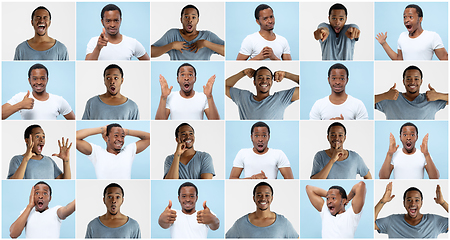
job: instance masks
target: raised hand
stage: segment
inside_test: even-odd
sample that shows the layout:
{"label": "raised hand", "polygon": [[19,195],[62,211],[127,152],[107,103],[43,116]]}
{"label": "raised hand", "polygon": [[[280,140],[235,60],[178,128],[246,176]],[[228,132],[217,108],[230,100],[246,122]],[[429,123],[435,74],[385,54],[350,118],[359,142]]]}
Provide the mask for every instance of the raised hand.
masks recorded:
{"label": "raised hand", "polygon": [[285,77],[286,72],[284,71],[276,71],[274,74],[274,80],[277,82],[281,82]]}
{"label": "raised hand", "polygon": [[386,31],[383,35],[382,31],[381,33],[378,33],[376,37],[376,38],[381,45],[385,44],[386,42],[387,37],[387,33]]}
{"label": "raised hand", "polygon": [[177,148],[175,153],[176,155],[180,155],[181,156],[187,149],[185,145],[186,145],[184,141],[183,143],[182,141],[179,137],[177,140]]}
{"label": "raised hand", "polygon": [[394,135],[391,133],[390,132],[389,143],[389,148],[388,153],[389,155],[393,155],[397,150],[399,146],[400,145],[396,145],[396,143]]}
{"label": "raised hand", "polygon": [[33,109],[34,105],[34,99],[29,97],[30,93],[29,89],[27,93],[28,94],[26,94],[21,102],[21,109]]}
{"label": "raised hand", "polygon": [[424,137],[421,145],[420,146],[421,151],[425,156],[429,155],[428,148],[428,142],[429,134],[427,133]]}
{"label": "raised hand", "polygon": [[430,90],[426,91],[426,95],[427,101],[434,101],[439,100],[440,93],[436,92],[437,91],[433,88],[432,88],[430,84],[428,84],[429,89]]}
{"label": "raised hand", "polygon": [[394,83],[394,86],[390,88],[388,92],[384,93],[386,94],[386,99],[389,100],[397,100],[399,95],[399,92],[396,88],[396,83]]}
{"label": "raised hand", "polygon": [[33,208],[35,205],[34,199],[35,193],[34,185],[31,189],[31,192],[29,198],[29,202],[28,206],[31,208]]}
{"label": "raised hand", "polygon": [[390,202],[395,196],[396,195],[391,195],[392,193],[392,182],[388,183],[390,184],[387,184],[385,192],[381,200],[384,203]]}
{"label": "raised hand", "polygon": [[440,185],[437,185],[436,190],[436,197],[434,199],[436,203],[442,205],[445,201],[441,191]]}
{"label": "raised hand", "polygon": [[203,91],[207,98],[211,98],[212,96],[212,91],[213,85],[215,81],[216,75],[214,75],[207,81],[206,85],[203,86]]}
{"label": "raised hand", "polygon": [[174,86],[170,86],[170,89],[168,86],[166,79],[161,75],[160,74],[159,83],[160,81],[161,91],[161,97],[166,98],[167,98],[169,94],[170,94],[173,87]]}
{"label": "raised hand", "polygon": [[97,46],[98,49],[102,49],[104,47],[108,45],[106,44],[110,41],[109,40],[106,36],[105,28],[103,28],[102,33],[100,35],[98,39]]}
{"label": "raised hand", "polygon": [[255,70],[251,68],[248,68],[243,71],[245,75],[249,78],[253,78],[255,71]]}
{"label": "raised hand", "polygon": [[27,148],[26,153],[25,153],[23,158],[24,160],[28,160],[37,155],[33,152],[32,152],[35,142],[33,142],[32,135],[30,134],[28,138],[26,140]]}
{"label": "raised hand", "polygon": [[206,206],[206,201],[204,201],[203,204],[203,210],[197,211],[197,222],[201,224],[205,224],[207,225],[215,222],[215,216],[211,213],[210,209]]}
{"label": "raised hand", "polygon": [[359,29],[354,27],[349,27],[351,28],[348,28],[345,34],[349,39],[355,39],[359,38],[360,32],[360,30]]}
{"label": "raised hand", "polygon": [[72,145],[72,143],[69,144],[69,140],[67,137],[66,142],[63,136],[61,142],[58,139],[58,144],[60,151],[58,154],[55,153],[51,155],[54,156],[61,158],[64,162],[69,161],[70,155],[70,149]]}
{"label": "raised hand", "polygon": [[172,205],[172,201],[170,199],[168,205],[165,209],[163,213],[161,214],[160,219],[164,224],[168,224],[169,225],[173,224],[176,220],[177,214],[176,216],[176,211],[171,209]]}

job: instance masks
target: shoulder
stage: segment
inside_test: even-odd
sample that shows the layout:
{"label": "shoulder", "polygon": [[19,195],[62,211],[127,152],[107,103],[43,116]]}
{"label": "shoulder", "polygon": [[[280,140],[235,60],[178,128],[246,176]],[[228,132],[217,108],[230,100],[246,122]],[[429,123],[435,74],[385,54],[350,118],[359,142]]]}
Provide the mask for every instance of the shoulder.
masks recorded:
{"label": "shoulder", "polygon": [[23,156],[21,155],[16,155],[12,157],[11,162],[20,161],[20,163],[23,159]]}
{"label": "shoulder", "polygon": [[139,228],[139,223],[135,220],[132,218],[128,216],[128,220],[127,224],[131,225],[132,226]]}
{"label": "shoulder", "polygon": [[125,36],[127,35],[122,35],[122,41],[130,43],[139,43],[137,39],[131,37]]}
{"label": "shoulder", "polygon": [[260,36],[259,32],[255,32],[255,33],[250,34],[245,37],[244,40],[245,42],[246,40],[249,41],[255,38],[260,37]]}
{"label": "shoulder", "polygon": [[348,24],[344,26],[348,27],[346,28],[355,27],[353,28],[358,28],[359,29],[358,25],[354,24]]}
{"label": "shoulder", "polygon": [[126,104],[131,105],[132,105],[132,106],[137,108],[137,104],[132,100],[133,99],[127,98]]}
{"label": "shoulder", "polygon": [[249,214],[245,214],[245,215],[236,220],[235,224],[241,225],[249,223],[248,222],[248,218]]}
{"label": "shoulder", "polygon": [[361,157],[357,152],[350,150],[347,149],[348,153],[349,151],[349,156],[351,156],[353,158],[361,158]]}
{"label": "shoulder", "polygon": [[199,156],[199,157],[204,159],[209,158],[211,158],[211,155],[209,153],[200,151],[196,151],[196,152]]}
{"label": "shoulder", "polygon": [[326,154],[325,150],[321,150],[317,152],[316,153],[314,157],[314,159],[318,158],[322,158],[325,154],[326,156]]}
{"label": "shoulder", "polygon": [[278,34],[276,34],[276,39],[279,41],[283,41],[287,42],[287,39],[284,37]]}
{"label": "shoulder", "polygon": [[89,41],[89,44],[93,42],[96,43],[99,37],[100,36],[96,36],[92,37]]}
{"label": "shoulder", "polygon": [[90,229],[88,228],[93,228],[95,225],[99,225],[100,222],[99,217],[95,217],[97,218],[92,219],[89,223],[87,228]]}
{"label": "shoulder", "polygon": [[22,42],[18,45],[17,44],[16,50],[20,50],[24,48],[29,48],[29,46],[27,42],[27,40],[26,40]]}
{"label": "shoulder", "polygon": [[55,46],[58,48],[65,50],[67,50],[66,46],[61,42],[55,39],[56,43],[55,41]]}
{"label": "shoulder", "polygon": [[98,95],[91,97],[87,102],[87,104],[93,104],[95,102],[101,102],[99,95]]}
{"label": "shoulder", "polygon": [[322,27],[331,28],[331,25],[325,22],[323,22],[319,24],[318,27],[319,28],[324,28]]}
{"label": "shoulder", "polygon": [[353,102],[355,103],[364,105],[362,101],[361,100],[354,97],[350,95],[348,95],[347,101]]}
{"label": "shoulder", "polygon": [[314,104],[314,105],[319,104],[325,104],[330,102],[329,100],[329,96],[326,96],[322,98],[317,100],[316,101]]}

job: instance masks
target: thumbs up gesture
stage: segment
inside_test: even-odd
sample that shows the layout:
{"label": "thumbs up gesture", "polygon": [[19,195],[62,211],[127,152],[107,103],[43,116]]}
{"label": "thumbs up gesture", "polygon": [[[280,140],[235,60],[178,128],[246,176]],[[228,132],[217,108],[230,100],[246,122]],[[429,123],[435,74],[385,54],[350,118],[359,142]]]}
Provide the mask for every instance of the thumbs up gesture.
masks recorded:
{"label": "thumbs up gesture", "polygon": [[385,97],[389,100],[397,100],[398,96],[399,96],[399,92],[396,88],[396,83],[394,83],[394,86],[390,88],[388,92],[386,92],[387,97]]}
{"label": "thumbs up gesture", "polygon": [[30,91],[28,90],[27,94],[26,94],[21,102],[21,109],[33,109],[34,105],[34,99],[29,97],[30,95]]}
{"label": "thumbs up gesture", "polygon": [[176,211],[171,209],[172,205],[172,201],[170,199],[168,205],[165,209],[163,213],[162,213],[160,217],[160,221],[161,221],[165,224],[169,224],[169,225],[173,224],[176,220],[177,214],[176,216]]}
{"label": "thumbs up gesture", "polygon": [[436,91],[433,87],[432,88],[430,84],[428,84],[429,89],[430,90],[426,91],[426,95],[427,101],[434,101],[439,100],[441,99],[440,95],[442,94],[437,92]]}
{"label": "thumbs up gesture", "polygon": [[215,222],[216,218],[211,212],[209,208],[207,207],[206,202],[205,200],[203,203],[203,210],[197,211],[197,222],[201,224],[205,224],[207,225]]}

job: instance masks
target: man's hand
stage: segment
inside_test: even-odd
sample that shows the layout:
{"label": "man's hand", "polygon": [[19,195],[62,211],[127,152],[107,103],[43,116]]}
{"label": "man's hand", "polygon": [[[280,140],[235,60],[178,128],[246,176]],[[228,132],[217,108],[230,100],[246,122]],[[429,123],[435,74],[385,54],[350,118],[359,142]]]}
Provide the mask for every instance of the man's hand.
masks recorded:
{"label": "man's hand", "polygon": [[169,89],[166,79],[161,75],[160,74],[159,83],[160,81],[161,91],[161,97],[166,98],[167,98],[169,94],[170,94],[173,87],[172,85]]}
{"label": "man's hand", "polygon": [[274,74],[274,80],[277,82],[281,82],[285,77],[286,72],[284,71],[276,71]]}
{"label": "man's hand", "polygon": [[243,72],[248,78],[252,79],[254,75],[255,71],[255,70],[251,68],[246,68],[248,69],[243,70]]}
{"label": "man's hand", "polygon": [[341,158],[345,155],[344,149],[343,148],[339,142],[336,143],[335,151],[334,151],[332,156],[331,159],[334,162],[338,161]]}
{"label": "man's hand", "polygon": [[30,93],[29,89],[27,93],[28,94],[26,94],[21,102],[21,109],[33,109],[34,105],[34,99],[29,97]]}
{"label": "man's hand", "polygon": [[433,101],[440,100],[439,96],[441,94],[437,92],[436,91],[434,88],[432,88],[430,84],[428,84],[429,89],[430,90],[426,91],[426,95],[427,101]]}
{"label": "man's hand", "polygon": [[376,37],[376,38],[381,45],[384,45],[386,42],[387,37],[387,33],[386,31],[383,35],[382,31],[381,33],[378,33]]}
{"label": "man's hand", "polygon": [[392,182],[390,182],[386,187],[386,189],[384,194],[381,200],[382,204],[384,204],[391,201],[395,196],[396,195],[391,195],[392,193]]}
{"label": "man's hand", "polygon": [[212,91],[213,85],[215,81],[216,75],[214,75],[207,81],[206,85],[203,86],[203,91],[206,96],[208,99],[212,97]]}
{"label": "man's hand", "polygon": [[394,135],[391,133],[390,132],[389,143],[389,147],[388,154],[392,156],[397,150],[399,146],[400,145],[396,145],[396,143]]}
{"label": "man's hand", "polygon": [[344,120],[344,118],[342,114],[340,114],[340,117],[331,118],[330,120]]}
{"label": "man's hand", "polygon": [[168,205],[165,209],[163,213],[161,215],[159,219],[162,223],[169,225],[173,224],[176,220],[177,214],[176,216],[176,211],[171,209],[172,205],[172,201],[170,199]]}
{"label": "man's hand", "polygon": [[28,160],[35,156],[36,156],[36,154],[32,152],[32,150],[34,146],[35,142],[33,142],[31,134],[30,134],[26,141],[27,147],[26,153],[24,155],[23,159],[26,160],[24,159]]}
{"label": "man's hand", "polygon": [[171,43],[171,49],[177,50],[181,52],[182,53],[184,52],[181,50],[189,50],[189,44],[188,46],[187,42],[179,41],[175,41]]}
{"label": "man's hand", "polygon": [[34,185],[31,189],[31,193],[30,194],[28,207],[31,209],[31,207],[32,209],[35,205],[34,199],[35,193]]}
{"label": "man's hand", "polygon": [[422,144],[420,146],[421,152],[426,156],[430,155],[429,154],[428,149],[428,140],[429,134],[427,133],[423,139]]}
{"label": "man's hand", "polygon": [[264,172],[261,170],[261,173],[255,174],[251,176],[251,179],[267,179],[267,177],[266,177]]}
{"label": "man's hand", "polygon": [[319,28],[314,32],[314,36],[316,40],[317,40],[321,39],[319,40],[325,41],[329,35],[329,31],[328,28],[326,28],[322,27],[324,28]]}
{"label": "man's hand", "polygon": [[106,36],[105,28],[103,28],[102,32],[99,37],[98,40],[97,45],[97,47],[100,51],[103,47],[107,46],[107,44],[109,40]]}
{"label": "man's hand", "polygon": [[437,185],[436,190],[436,197],[434,199],[437,204],[443,205],[445,202],[444,198],[441,191],[440,185]]}
{"label": "man's hand", "polygon": [[259,54],[254,57],[254,59],[261,60],[263,60],[269,58],[271,60],[281,60],[277,58],[273,52],[272,48],[271,48],[267,46],[263,48]]}
{"label": "man's hand", "polygon": [[184,142],[180,141],[182,140],[178,138],[177,141],[177,148],[175,154],[176,155],[177,155],[181,156],[187,149]]}
{"label": "man's hand", "polygon": [[193,43],[189,46],[189,51],[195,51],[196,54],[198,51],[199,50],[205,47],[206,47],[207,40],[201,39],[203,40],[199,40]]}
{"label": "man's hand", "polygon": [[[64,140],[64,137],[62,137],[62,141],[60,143],[60,140],[58,140],[58,144],[60,151],[58,154],[55,153],[51,155],[54,156],[61,158],[64,162],[69,161],[70,155],[70,149],[72,145],[72,141],[69,145],[69,141],[68,137],[65,142]],[[62,145],[61,143],[62,142]]]}
{"label": "man's hand", "polygon": [[204,200],[203,205],[204,210],[197,211],[197,222],[200,224],[205,224],[207,225],[215,222],[215,216],[211,213],[210,209],[206,206],[206,200],[205,202]]}
{"label": "man's hand", "polygon": [[386,94],[386,99],[389,100],[397,100],[399,95],[399,92],[396,88],[396,83],[394,83],[394,86],[390,88],[388,92],[384,93]]}
{"label": "man's hand", "polygon": [[345,34],[348,38],[352,40],[354,39],[358,39],[360,34],[360,30],[359,29],[354,27],[350,27],[350,29],[349,27]]}

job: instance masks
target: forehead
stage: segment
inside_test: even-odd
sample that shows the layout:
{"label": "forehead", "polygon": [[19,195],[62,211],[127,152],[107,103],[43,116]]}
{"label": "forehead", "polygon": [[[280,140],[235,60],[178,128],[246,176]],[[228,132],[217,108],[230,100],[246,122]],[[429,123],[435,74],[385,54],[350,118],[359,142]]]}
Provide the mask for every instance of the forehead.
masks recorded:
{"label": "forehead", "polygon": [[193,132],[193,130],[190,126],[186,125],[185,125],[181,127],[180,126],[179,133],[188,132]]}
{"label": "forehead", "polygon": [[266,8],[268,9],[260,10],[259,15],[260,19],[262,17],[266,17],[272,15],[273,15],[273,10],[270,8]]}
{"label": "forehead", "polygon": [[104,18],[109,19],[118,19],[122,18],[120,16],[120,12],[117,10],[112,10],[108,11],[105,11],[104,14]]}
{"label": "forehead", "polygon": [[112,68],[107,70],[106,69],[105,76],[110,75],[121,75],[120,70],[117,68]]}
{"label": "forehead", "polygon": [[412,190],[414,191],[408,191],[406,194],[405,199],[412,198],[417,198],[421,199],[420,193],[418,191]]}
{"label": "forehead", "polygon": [[335,132],[340,133],[344,133],[344,128],[341,126],[334,126],[330,128],[330,133],[337,133]]}
{"label": "forehead", "polygon": [[30,76],[47,76],[47,73],[45,69],[43,68],[39,68],[31,70]]}
{"label": "forehead", "polygon": [[39,184],[35,186],[35,191],[39,191],[38,190],[47,192],[49,191],[49,187],[45,184]]}
{"label": "forehead", "polygon": [[416,69],[409,69],[411,70],[407,70],[405,73],[405,77],[418,76],[420,77],[421,75],[420,76],[420,71]]}
{"label": "forehead", "polygon": [[327,196],[332,196],[338,198],[342,197],[341,196],[340,193],[338,189],[330,189],[329,191],[328,189]]}
{"label": "forehead", "polygon": [[181,66],[179,73],[186,73],[186,72],[190,73],[194,73],[194,68],[190,66],[183,66],[182,68]]}
{"label": "forehead", "polygon": [[258,186],[255,191],[256,195],[258,193],[268,193],[272,194],[271,190],[269,186],[264,185],[262,186]]}
{"label": "forehead", "polygon": [[404,126],[402,129],[402,133],[416,133],[416,130],[414,126]]}
{"label": "forehead", "polygon": [[184,186],[186,187],[182,187],[180,190],[180,195],[196,195],[196,191],[194,187],[192,186]]}
{"label": "forehead", "polygon": [[413,15],[417,14],[418,16],[417,10],[414,8],[406,8],[404,12],[404,15]]}
{"label": "forehead", "polygon": [[34,17],[41,16],[49,16],[49,12],[47,10],[43,9],[39,9],[35,11],[34,16]]}
{"label": "forehead", "polygon": [[110,132],[113,133],[124,133],[124,132],[123,128],[119,127],[112,127]]}
{"label": "forehead", "polygon": [[196,9],[192,8],[186,8],[185,10],[184,8],[183,15],[195,15],[197,16],[198,14]]}
{"label": "forehead", "polygon": [[333,9],[332,11],[331,9],[331,14],[329,15],[333,16],[336,16],[345,17],[345,10],[341,9]]}
{"label": "forehead", "polygon": [[39,127],[36,127],[32,129],[31,133],[34,134],[44,134],[44,133],[43,129]]}
{"label": "forehead", "polygon": [[110,194],[118,195],[116,194],[120,195],[123,195],[122,190],[118,187],[109,187],[108,189],[107,187],[106,194],[107,195],[112,195]]}
{"label": "forehead", "polygon": [[267,133],[268,131],[267,127],[263,127],[265,126],[261,127],[255,127],[253,131],[253,133]]}
{"label": "forehead", "polygon": [[256,74],[257,77],[262,76],[272,76],[271,72],[269,70],[265,69],[260,69]]}
{"label": "forehead", "polygon": [[330,76],[343,76],[347,77],[347,74],[345,69],[332,69],[330,73]]}

